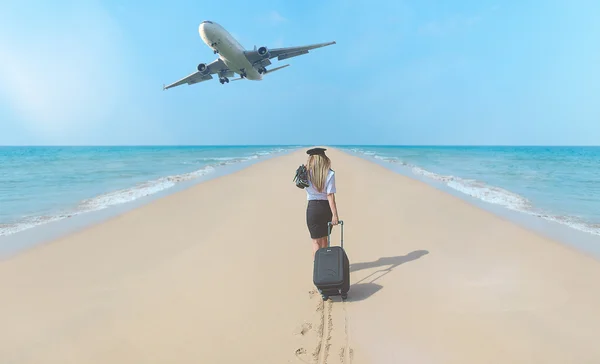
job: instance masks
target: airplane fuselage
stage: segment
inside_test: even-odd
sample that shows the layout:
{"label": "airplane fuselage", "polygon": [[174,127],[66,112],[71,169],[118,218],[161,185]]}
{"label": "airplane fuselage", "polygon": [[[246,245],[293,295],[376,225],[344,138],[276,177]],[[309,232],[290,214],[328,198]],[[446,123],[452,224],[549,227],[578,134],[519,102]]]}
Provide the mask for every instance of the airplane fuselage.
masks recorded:
{"label": "airplane fuselage", "polygon": [[232,35],[219,24],[209,21],[204,21],[199,26],[199,33],[202,40],[207,46],[217,52],[218,56],[230,70],[242,75],[249,80],[262,80],[262,76],[258,71],[248,60],[245,55],[245,49]]}
{"label": "airplane fuselage", "polygon": [[198,30],[201,40],[219,56],[209,63],[200,62],[194,72],[168,85],[163,85],[163,90],[186,84],[191,85],[210,80],[217,76],[221,84],[229,83],[231,78],[237,74],[241,77],[231,79],[233,81],[244,79],[251,80],[262,80],[264,76],[288,67],[290,63],[266,69],[272,64],[271,59],[283,60],[307,54],[311,50],[336,44],[336,41],[309,44],[300,46],[282,47],[270,49],[266,46],[256,47],[252,50],[247,50],[226,30],[218,23],[208,20],[204,20],[199,25]]}

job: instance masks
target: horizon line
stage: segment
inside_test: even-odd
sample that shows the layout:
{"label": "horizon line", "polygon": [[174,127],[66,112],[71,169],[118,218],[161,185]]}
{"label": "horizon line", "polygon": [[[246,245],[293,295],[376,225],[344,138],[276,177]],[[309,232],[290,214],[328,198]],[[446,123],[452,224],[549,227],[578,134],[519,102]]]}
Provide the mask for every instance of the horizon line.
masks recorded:
{"label": "horizon line", "polygon": [[12,145],[10,144],[0,145],[0,148],[11,147],[302,147],[319,146],[342,147],[600,147],[600,145],[574,144],[337,144],[318,143],[314,144],[16,144]]}

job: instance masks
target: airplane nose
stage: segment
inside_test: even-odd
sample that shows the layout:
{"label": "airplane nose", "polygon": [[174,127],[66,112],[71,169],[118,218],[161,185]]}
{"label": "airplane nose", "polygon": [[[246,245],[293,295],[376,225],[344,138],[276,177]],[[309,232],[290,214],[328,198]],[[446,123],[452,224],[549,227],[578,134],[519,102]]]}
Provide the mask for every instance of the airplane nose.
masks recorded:
{"label": "airplane nose", "polygon": [[199,26],[199,31],[200,35],[203,35],[208,36],[210,32],[210,30],[212,23],[211,21],[206,20],[202,22],[201,22]]}
{"label": "airplane nose", "polygon": [[200,23],[198,30],[199,30],[199,34],[201,38],[205,43],[209,44],[209,43],[213,37],[214,31],[214,26],[212,22],[207,20],[204,21]]}

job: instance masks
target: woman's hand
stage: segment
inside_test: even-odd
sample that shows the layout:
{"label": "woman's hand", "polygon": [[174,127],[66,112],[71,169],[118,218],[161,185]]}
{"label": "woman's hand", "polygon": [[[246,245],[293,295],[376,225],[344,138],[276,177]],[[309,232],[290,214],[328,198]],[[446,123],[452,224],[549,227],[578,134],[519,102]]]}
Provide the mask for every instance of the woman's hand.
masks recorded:
{"label": "woman's hand", "polygon": [[336,215],[334,215],[332,219],[332,225],[337,225],[338,223],[338,216]]}

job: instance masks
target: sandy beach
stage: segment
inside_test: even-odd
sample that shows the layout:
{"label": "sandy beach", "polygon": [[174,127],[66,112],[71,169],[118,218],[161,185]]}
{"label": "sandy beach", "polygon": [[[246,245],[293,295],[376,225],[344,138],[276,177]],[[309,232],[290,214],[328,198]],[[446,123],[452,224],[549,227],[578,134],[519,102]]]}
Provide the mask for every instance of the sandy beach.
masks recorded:
{"label": "sandy beach", "polygon": [[[336,175],[338,211],[344,224],[344,244],[351,262],[351,290],[345,303],[337,296],[324,303],[312,285],[312,250],[305,220],[306,194],[292,183],[295,169],[306,160],[305,149],[258,163],[231,174],[212,179],[47,244],[37,246],[0,263],[0,363],[64,364],[69,363],[354,363],[600,363],[600,263],[585,254],[541,236],[425,184],[390,171],[381,166],[328,147]],[[339,244],[341,230],[336,226],[331,243]]]}

